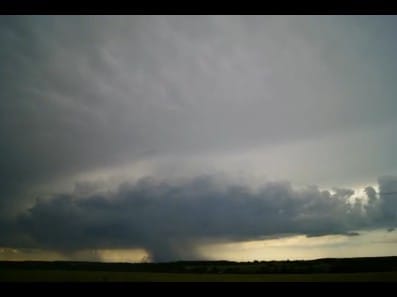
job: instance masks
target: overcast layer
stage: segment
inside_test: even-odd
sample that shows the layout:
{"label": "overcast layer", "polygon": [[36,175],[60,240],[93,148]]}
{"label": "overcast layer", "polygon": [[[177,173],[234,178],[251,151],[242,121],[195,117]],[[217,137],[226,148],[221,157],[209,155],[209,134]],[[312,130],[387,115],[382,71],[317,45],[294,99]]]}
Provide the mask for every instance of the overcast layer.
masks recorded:
{"label": "overcast layer", "polygon": [[[173,244],[158,246],[160,234],[178,238],[178,247],[206,237],[248,239],[285,232],[312,235],[320,233],[348,233],[358,229],[391,228],[395,222],[395,196],[372,196],[387,206],[374,214],[349,210],[352,206],[322,189],[340,188],[351,189],[339,197],[353,195],[350,191],[378,184],[380,190],[389,181],[394,185],[396,174],[397,123],[396,110],[397,43],[395,39],[397,22],[396,16],[36,16],[1,16],[0,21],[0,211],[2,231],[13,230],[13,236],[3,235],[1,245],[17,247],[25,245],[63,250],[95,247],[107,241],[105,248],[145,247],[159,258],[177,255]],[[191,188],[202,175],[222,176],[221,189],[211,190],[205,182],[199,189]],[[142,176],[153,176],[155,181],[142,189],[133,185]],[[143,192],[151,207],[147,214],[137,207]],[[74,237],[66,221],[81,222],[81,232]],[[176,193],[169,193],[165,179],[175,186]],[[281,202],[284,215],[275,216],[275,210]],[[192,223],[191,210],[203,214]],[[175,224],[162,224],[169,219],[177,220]],[[127,189],[118,186],[125,181],[130,185]],[[77,193],[79,189],[87,196],[83,200]],[[268,193],[269,187],[284,194]],[[333,205],[329,214],[322,207]],[[307,190],[296,189],[290,185],[297,185]],[[108,196],[97,193],[106,189]]]}

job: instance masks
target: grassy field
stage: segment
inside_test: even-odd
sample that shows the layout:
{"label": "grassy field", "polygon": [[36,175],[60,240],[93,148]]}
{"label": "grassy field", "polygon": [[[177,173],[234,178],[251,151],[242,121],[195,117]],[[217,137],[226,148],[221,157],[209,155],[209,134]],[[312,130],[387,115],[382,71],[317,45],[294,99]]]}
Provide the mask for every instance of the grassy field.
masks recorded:
{"label": "grassy field", "polygon": [[3,281],[11,282],[15,281],[22,282],[115,282],[216,282],[346,282],[397,282],[397,272],[377,272],[355,273],[328,273],[306,274],[203,274],[181,273],[132,272],[100,271],[76,271],[54,270],[24,270],[17,269],[13,270],[4,270],[0,271],[0,282]]}

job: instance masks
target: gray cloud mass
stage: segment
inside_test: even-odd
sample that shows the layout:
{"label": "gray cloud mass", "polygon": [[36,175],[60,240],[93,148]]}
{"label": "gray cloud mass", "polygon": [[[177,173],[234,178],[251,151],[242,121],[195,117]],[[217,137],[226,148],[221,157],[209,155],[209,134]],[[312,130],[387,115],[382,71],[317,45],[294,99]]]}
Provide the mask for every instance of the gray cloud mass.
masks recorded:
{"label": "gray cloud mass", "polygon": [[[198,257],[194,250],[195,242],[211,238],[243,240],[277,234],[297,233],[312,236],[335,233],[353,235],[361,229],[395,227],[397,203],[395,194],[379,195],[371,183],[376,176],[384,176],[378,180],[380,193],[396,191],[397,160],[396,111],[397,42],[395,36],[396,16],[0,16],[0,245],[10,246],[43,247],[65,251],[87,248],[140,246],[149,250],[159,260],[181,257]],[[113,181],[107,192],[97,190],[99,185],[84,182],[97,179],[98,172],[107,172],[109,176],[124,166],[124,185]],[[350,204],[356,188],[365,187],[368,203],[360,200]],[[221,173],[231,179],[222,185],[205,176]],[[260,191],[235,180],[255,180]],[[64,190],[69,180],[77,184],[75,191]],[[186,178],[184,182],[170,182],[174,176]],[[299,190],[291,185],[318,185]],[[273,182],[267,180],[287,180],[291,183]],[[319,190],[336,186],[333,192]],[[154,178],[135,180],[148,175]]]}
{"label": "gray cloud mass", "polygon": [[[355,230],[378,228],[394,228],[397,223],[396,201],[397,194],[369,200],[365,210],[359,202],[351,203],[347,201],[355,192],[348,189],[336,189],[333,193],[321,190],[314,186],[303,189],[295,189],[287,182],[273,182],[265,184],[255,192],[242,185],[219,185],[211,177],[203,176],[177,183],[159,181],[153,178],[143,178],[135,184],[123,184],[114,192],[80,195],[76,193],[62,194],[47,200],[40,200],[27,212],[20,215],[12,224],[8,237],[3,235],[0,245],[30,248],[39,247],[67,252],[84,249],[143,247],[148,250],[156,261],[183,259],[194,259],[198,257],[194,252],[194,246],[212,239],[223,240],[251,240],[273,235],[302,234],[309,236],[318,236],[331,234],[358,235]],[[379,180],[381,190],[397,187],[397,179],[388,177]]]}

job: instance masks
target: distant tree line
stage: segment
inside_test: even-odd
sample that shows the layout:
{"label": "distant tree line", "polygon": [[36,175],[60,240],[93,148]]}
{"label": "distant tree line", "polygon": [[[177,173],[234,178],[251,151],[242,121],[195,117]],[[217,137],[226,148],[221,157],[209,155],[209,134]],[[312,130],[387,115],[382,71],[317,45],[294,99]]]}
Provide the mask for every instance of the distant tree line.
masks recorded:
{"label": "distant tree line", "polygon": [[336,273],[397,271],[397,257],[377,257],[375,258],[357,258],[335,259],[304,260],[294,261],[265,261],[243,262],[221,261],[184,261],[165,263],[111,263],[89,262],[80,262],[58,261],[53,262],[35,261],[26,261],[22,262],[12,261],[0,261],[0,270],[12,269],[33,270],[74,270],[97,271],[113,271],[136,272],[163,272],[186,273],[214,273],[245,274],[288,273]]}

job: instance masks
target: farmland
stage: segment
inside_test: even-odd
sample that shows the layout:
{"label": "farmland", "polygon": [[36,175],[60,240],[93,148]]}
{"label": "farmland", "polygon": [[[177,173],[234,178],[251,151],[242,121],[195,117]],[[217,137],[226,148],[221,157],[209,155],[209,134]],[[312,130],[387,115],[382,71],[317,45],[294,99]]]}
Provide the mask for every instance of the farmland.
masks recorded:
{"label": "farmland", "polygon": [[377,282],[397,282],[397,257],[381,257],[376,258],[328,259],[323,259],[308,261],[265,261],[257,262],[201,261],[186,261],[166,263],[106,263],[84,262],[12,262],[6,261],[0,262],[0,281],[5,282],[134,282],[262,282]]}

